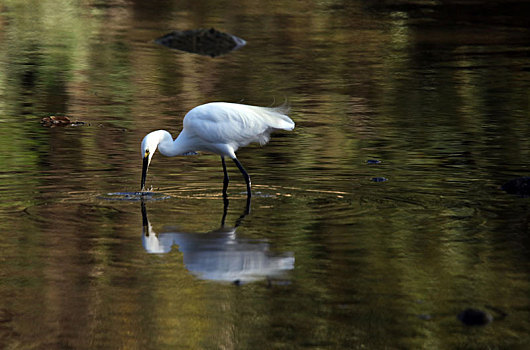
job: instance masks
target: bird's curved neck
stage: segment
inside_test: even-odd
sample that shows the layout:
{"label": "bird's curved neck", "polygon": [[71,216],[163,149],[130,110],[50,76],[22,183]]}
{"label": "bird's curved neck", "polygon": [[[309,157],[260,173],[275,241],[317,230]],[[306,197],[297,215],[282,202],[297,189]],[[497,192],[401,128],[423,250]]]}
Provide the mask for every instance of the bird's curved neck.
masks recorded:
{"label": "bird's curved neck", "polygon": [[164,130],[158,146],[159,152],[165,156],[170,157],[183,154],[187,151],[186,146],[183,141],[182,138],[178,137],[173,141],[172,135],[168,132]]}

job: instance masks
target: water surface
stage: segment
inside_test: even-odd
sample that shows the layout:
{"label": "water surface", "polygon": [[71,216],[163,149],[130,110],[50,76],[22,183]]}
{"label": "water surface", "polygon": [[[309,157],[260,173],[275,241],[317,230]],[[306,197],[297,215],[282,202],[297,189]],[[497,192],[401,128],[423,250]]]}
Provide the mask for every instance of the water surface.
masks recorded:
{"label": "water surface", "polygon": [[[0,231],[0,348],[254,349],[293,348],[445,349],[524,348],[530,347],[530,241],[528,235],[529,201],[500,190],[503,182],[528,174],[530,158],[528,8],[526,2],[392,2],[380,1],[268,2],[81,1],[7,1],[0,4]],[[252,177],[254,189],[250,213],[246,215],[245,184],[236,168],[230,164],[229,207],[225,207],[221,193],[223,175],[219,156],[207,155],[171,158],[154,155],[147,184],[170,198],[146,202],[143,214],[141,202],[104,199],[108,193],[133,193],[139,190],[141,171],[140,141],[147,132],[163,128],[177,135],[186,111],[210,100],[266,105],[282,104],[287,98],[296,130],[275,134],[267,147],[252,146],[240,150],[237,155]],[[157,45],[153,40],[171,31],[213,27],[243,38],[248,44],[237,51],[213,58],[176,51]],[[495,321],[484,327],[465,327],[455,316],[469,306],[492,313]],[[41,118],[62,113],[87,124],[76,127],[42,127]]]}

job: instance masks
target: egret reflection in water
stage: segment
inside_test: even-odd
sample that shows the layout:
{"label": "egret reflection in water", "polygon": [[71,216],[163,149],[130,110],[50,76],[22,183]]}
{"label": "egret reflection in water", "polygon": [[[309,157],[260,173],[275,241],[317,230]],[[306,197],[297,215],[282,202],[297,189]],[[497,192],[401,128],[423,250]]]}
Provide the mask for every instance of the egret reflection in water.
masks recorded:
{"label": "egret reflection in water", "polygon": [[158,234],[154,232],[148,219],[145,203],[141,203],[143,221],[142,238],[143,247],[148,253],[161,254],[169,253],[174,245],[178,246],[179,251],[183,253],[183,261],[187,269],[193,274],[201,279],[230,282],[251,282],[282,275],[285,271],[293,270],[295,258],[291,252],[279,254],[271,252],[269,244],[263,240],[240,238],[236,236],[236,231],[242,220],[248,213],[248,207],[238,219],[233,227],[228,227],[224,225],[229,201],[225,200],[224,210],[220,228],[206,233],[178,232],[166,232]]}

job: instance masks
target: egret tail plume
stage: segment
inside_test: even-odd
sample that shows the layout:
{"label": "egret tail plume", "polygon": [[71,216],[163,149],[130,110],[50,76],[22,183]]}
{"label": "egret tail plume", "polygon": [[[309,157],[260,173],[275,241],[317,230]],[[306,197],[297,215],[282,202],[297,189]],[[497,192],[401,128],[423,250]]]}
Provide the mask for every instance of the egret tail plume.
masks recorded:
{"label": "egret tail plume", "polygon": [[271,117],[275,118],[274,122],[270,125],[276,129],[280,129],[289,131],[294,129],[295,123],[286,115],[289,113],[290,107],[286,104],[275,107],[262,107]]}

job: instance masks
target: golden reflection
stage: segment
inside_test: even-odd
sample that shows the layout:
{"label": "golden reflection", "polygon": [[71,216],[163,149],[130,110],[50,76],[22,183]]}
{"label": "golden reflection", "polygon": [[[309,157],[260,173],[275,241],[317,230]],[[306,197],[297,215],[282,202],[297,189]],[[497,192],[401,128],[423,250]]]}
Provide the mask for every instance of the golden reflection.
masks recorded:
{"label": "golden reflection", "polygon": [[[108,0],[4,0],[0,5],[0,162],[1,220],[0,348],[312,348],[523,348],[529,332],[528,202],[500,191],[502,182],[527,174],[530,145],[527,10],[510,18],[507,3],[497,15],[484,17],[490,2],[482,2],[478,12],[473,5],[460,6],[454,1],[425,6],[426,1],[358,1],[240,2]],[[172,168],[160,174],[157,183],[176,200],[154,212],[155,203],[147,203],[157,223],[173,212],[187,213],[186,232],[154,229],[146,219],[142,241],[150,254],[139,244],[137,206],[130,215],[130,203],[115,203],[116,210],[90,206],[96,193],[135,190],[140,174],[138,144],[147,129],[179,130],[186,110],[214,99],[267,105],[285,95],[292,104],[297,131],[276,139],[261,153],[248,148],[241,155],[260,184],[262,192],[275,194],[256,198],[252,220],[208,232],[210,213],[221,194],[217,157],[185,158],[175,168],[169,159],[153,166]],[[244,244],[251,247],[249,255],[262,254],[263,261],[271,256],[267,243],[296,252],[296,267],[286,288],[260,288],[259,282],[241,288],[202,281],[207,259],[227,252],[245,257]],[[169,30],[204,27],[209,24],[249,40],[245,49],[216,59],[171,51],[156,45],[152,40]],[[456,311],[493,303],[510,313],[506,319],[476,331],[461,328]],[[91,125],[80,128],[43,128],[39,122],[45,116],[61,112]],[[246,237],[268,237],[268,242],[241,239],[244,228]],[[375,176],[391,179],[383,184],[367,181]],[[368,165],[365,160],[376,158],[382,164]],[[295,262],[289,254],[275,258]]]}

